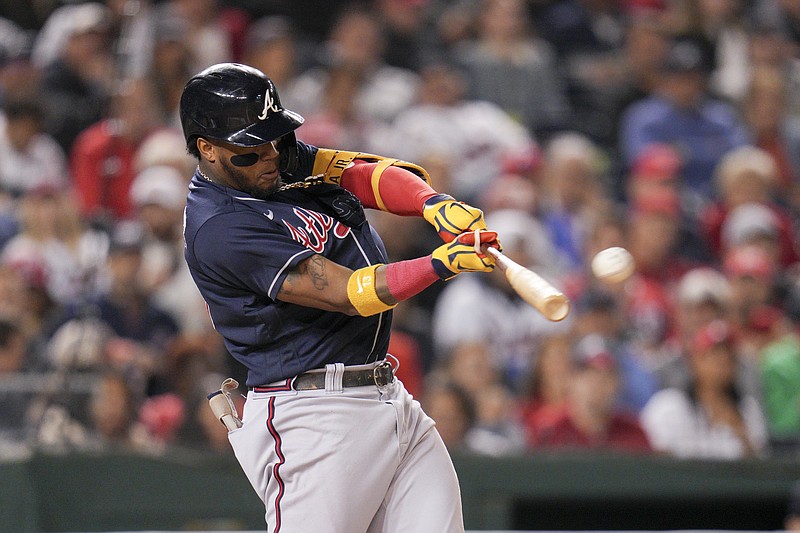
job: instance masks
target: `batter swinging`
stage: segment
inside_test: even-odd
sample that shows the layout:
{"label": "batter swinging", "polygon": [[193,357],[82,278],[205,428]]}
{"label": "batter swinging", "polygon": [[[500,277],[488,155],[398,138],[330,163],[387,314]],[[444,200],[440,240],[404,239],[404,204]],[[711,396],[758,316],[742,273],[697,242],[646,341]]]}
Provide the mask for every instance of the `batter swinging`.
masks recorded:
{"label": "batter swinging", "polygon": [[[230,430],[229,438],[241,467],[266,506],[267,531],[297,533],[320,531],[336,533],[383,532],[446,533],[464,532],[458,483],[450,458],[431,420],[395,377],[387,357],[392,307],[441,279],[448,279],[463,271],[491,271],[495,262],[474,246],[475,229],[485,230],[483,212],[431,189],[426,171],[415,165],[374,155],[315,148],[298,141],[294,133],[304,118],[282,107],[273,82],[257,69],[237,64],[219,64],[200,72],[185,85],[180,104],[180,115],[188,149],[199,161],[190,185],[185,216],[185,258],[230,354],[248,368],[248,394],[241,428]],[[388,264],[383,243],[364,218],[363,206],[406,216],[425,216],[446,242],[427,257]],[[480,231],[479,242],[500,249],[495,232]]]}

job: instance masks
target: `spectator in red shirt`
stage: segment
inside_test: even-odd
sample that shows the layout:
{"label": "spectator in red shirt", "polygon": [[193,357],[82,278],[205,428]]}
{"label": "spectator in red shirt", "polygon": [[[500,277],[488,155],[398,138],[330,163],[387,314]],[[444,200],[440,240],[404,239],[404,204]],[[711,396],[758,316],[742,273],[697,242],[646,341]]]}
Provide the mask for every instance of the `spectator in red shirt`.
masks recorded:
{"label": "spectator in red shirt", "polygon": [[744,244],[735,247],[728,251],[724,259],[723,270],[728,278],[731,288],[732,303],[731,318],[735,327],[740,328],[748,323],[750,313],[758,307],[775,303],[777,275],[779,271],[778,266],[775,261],[763,248],[750,244]]}
{"label": "spectator in red shirt", "polygon": [[70,153],[70,164],[73,182],[84,216],[111,222],[133,216],[134,212],[129,196],[129,190],[135,176],[134,159],[139,146],[145,138],[158,125],[156,97],[152,87],[146,80],[133,80],[123,83],[112,102],[110,117],[94,124],[79,135]]}
{"label": "spectator in red shirt", "polygon": [[620,388],[618,366],[614,356],[599,335],[588,335],[579,341],[573,352],[574,368],[565,409],[548,427],[543,427],[538,433],[537,447],[551,449],[614,451],[630,453],[646,453],[651,451],[649,442],[635,416],[621,412],[617,407],[617,399]]}
{"label": "spectator in red shirt", "polygon": [[572,369],[571,354],[571,347],[572,337],[568,334],[553,334],[543,339],[537,358],[532,371],[526,393],[520,405],[520,416],[526,435],[527,442],[532,446],[537,443],[539,429],[548,427],[562,415],[567,398]]}
{"label": "spectator in red shirt", "polygon": [[633,162],[630,172],[625,179],[626,198],[629,202],[633,203],[644,197],[648,198],[655,194],[661,194],[665,191],[670,193],[681,194],[681,174],[683,163],[681,156],[677,149],[667,143],[653,143],[646,146]]}

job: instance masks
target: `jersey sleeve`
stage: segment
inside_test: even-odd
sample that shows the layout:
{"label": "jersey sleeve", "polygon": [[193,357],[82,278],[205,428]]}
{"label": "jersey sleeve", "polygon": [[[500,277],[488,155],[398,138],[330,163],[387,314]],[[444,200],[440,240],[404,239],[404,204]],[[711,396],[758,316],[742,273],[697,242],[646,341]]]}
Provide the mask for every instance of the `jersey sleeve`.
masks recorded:
{"label": "jersey sleeve", "polygon": [[259,218],[255,212],[234,212],[219,215],[207,221],[197,233],[193,243],[195,257],[206,275],[213,278],[234,290],[238,288],[267,296],[274,301],[286,276],[295,266],[315,253],[296,241],[278,225]]}

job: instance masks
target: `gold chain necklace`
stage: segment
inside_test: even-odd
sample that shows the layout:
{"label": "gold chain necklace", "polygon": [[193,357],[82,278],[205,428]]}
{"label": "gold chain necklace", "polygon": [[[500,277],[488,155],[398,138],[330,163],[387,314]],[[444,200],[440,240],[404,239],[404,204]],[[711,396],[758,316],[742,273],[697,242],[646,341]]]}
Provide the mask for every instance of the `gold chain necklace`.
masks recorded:
{"label": "gold chain necklace", "polygon": [[[320,174],[306,177],[303,181],[295,182],[283,185],[276,190],[276,192],[281,192],[293,189],[303,189],[323,184],[324,182],[324,174]],[[206,180],[211,183],[216,183],[199,168],[199,165],[197,169],[200,175]]]}
{"label": "gold chain necklace", "polygon": [[215,183],[212,179],[205,174],[198,166],[197,169],[197,170],[202,177],[206,180],[211,183]]}

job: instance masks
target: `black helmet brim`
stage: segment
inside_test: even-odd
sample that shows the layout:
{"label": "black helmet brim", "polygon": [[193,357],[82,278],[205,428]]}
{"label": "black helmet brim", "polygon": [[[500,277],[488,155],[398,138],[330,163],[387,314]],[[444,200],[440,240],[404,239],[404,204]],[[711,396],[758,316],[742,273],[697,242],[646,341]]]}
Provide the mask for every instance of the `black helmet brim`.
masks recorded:
{"label": "black helmet brim", "polygon": [[219,139],[238,146],[249,147],[258,146],[279,139],[285,135],[292,132],[304,123],[304,118],[299,114],[287,109],[283,109],[279,112],[273,113],[269,116],[269,120],[259,121],[229,135],[221,139]]}

